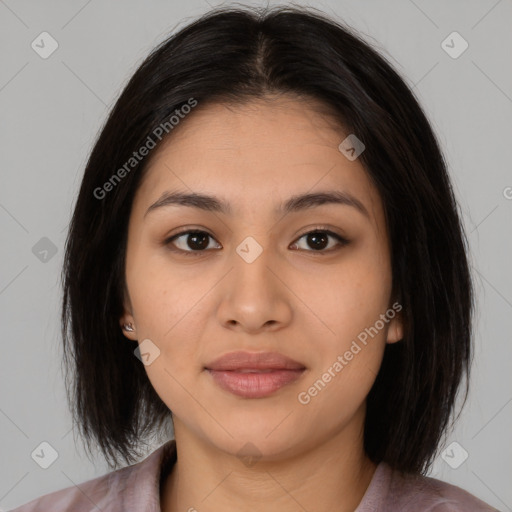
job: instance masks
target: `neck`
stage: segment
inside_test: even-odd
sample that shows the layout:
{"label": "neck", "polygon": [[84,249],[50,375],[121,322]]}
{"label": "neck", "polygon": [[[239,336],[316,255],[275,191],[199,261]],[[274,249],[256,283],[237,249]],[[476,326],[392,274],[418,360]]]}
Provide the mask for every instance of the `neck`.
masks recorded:
{"label": "neck", "polygon": [[215,512],[229,510],[279,512],[303,510],[353,512],[359,504],[374,474],[376,466],[364,453],[362,435],[354,437],[353,432],[344,431],[326,441],[306,450],[298,450],[292,455],[275,460],[258,459],[255,463],[243,464],[236,455],[220,450],[210,443],[193,435],[175,417],[175,434],[178,460],[162,486],[161,501],[161,512],[174,512],[182,510]]}

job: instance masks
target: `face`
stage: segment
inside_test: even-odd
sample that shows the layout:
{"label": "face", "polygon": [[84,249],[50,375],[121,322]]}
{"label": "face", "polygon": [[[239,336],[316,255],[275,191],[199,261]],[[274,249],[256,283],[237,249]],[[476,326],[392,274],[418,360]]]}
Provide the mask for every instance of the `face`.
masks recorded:
{"label": "face", "polygon": [[[348,432],[360,434],[365,412],[365,400],[378,372],[386,343],[396,342],[403,335],[398,306],[391,295],[390,250],[382,202],[358,159],[350,160],[337,147],[349,134],[303,101],[282,97],[252,101],[241,106],[199,105],[155,154],[135,197],[129,221],[126,266],[127,295],[121,324],[132,321],[136,332],[124,334],[137,341],[146,359],[145,369],[154,389],[173,413],[176,438],[187,435],[234,455],[249,441],[258,453],[271,459],[310,448]],[[273,368],[259,369],[248,376],[241,363],[234,371],[210,371],[213,360],[239,350],[250,354],[277,353],[298,363],[295,371],[278,361]],[[225,207],[214,207],[214,201],[190,202],[157,201],[174,192],[212,196]],[[336,192],[341,201],[302,200],[286,205],[295,196]]]}

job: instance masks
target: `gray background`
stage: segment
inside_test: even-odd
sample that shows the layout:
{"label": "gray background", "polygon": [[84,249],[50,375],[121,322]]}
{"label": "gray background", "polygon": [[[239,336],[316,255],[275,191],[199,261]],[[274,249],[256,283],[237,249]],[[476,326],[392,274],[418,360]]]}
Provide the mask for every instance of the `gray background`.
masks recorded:
{"label": "gray background", "polygon": [[[149,51],[169,33],[209,9],[208,2],[196,0],[178,4],[173,2],[26,1],[0,0],[0,141],[0,226],[1,232],[0,305],[2,333],[2,357],[0,361],[0,509],[7,510],[46,493],[107,473],[106,463],[99,458],[94,465],[74,441],[60,367],[59,305],[60,297],[59,277],[65,232],[88,153],[108,111],[133,72]],[[510,269],[512,205],[511,147],[512,77],[510,58],[512,51],[512,0],[444,1],[396,0],[383,2],[337,0],[310,3],[360,30],[366,39],[376,45],[407,80],[422,103],[440,139],[448,161],[470,241],[472,262],[478,297],[478,313],[475,322],[476,342],[471,394],[456,427],[444,447],[455,440],[460,446],[450,448],[447,459],[460,461],[463,448],[470,456],[455,470],[439,456],[430,475],[460,486],[501,510],[512,510],[512,379],[510,369],[512,354],[512,273]],[[30,456],[43,440],[55,448],[59,458],[47,469],[42,469]],[[50,58],[42,59],[30,45],[45,30],[60,44]],[[470,44],[467,50],[457,58],[450,57],[440,44],[455,30]]]}

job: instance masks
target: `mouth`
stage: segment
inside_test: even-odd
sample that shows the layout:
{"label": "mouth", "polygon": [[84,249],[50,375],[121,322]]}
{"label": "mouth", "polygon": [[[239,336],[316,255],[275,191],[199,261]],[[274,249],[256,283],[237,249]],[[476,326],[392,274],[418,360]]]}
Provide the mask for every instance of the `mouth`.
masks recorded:
{"label": "mouth", "polygon": [[234,352],[223,356],[206,366],[205,370],[210,374],[214,381],[220,388],[233,394],[245,398],[262,398],[272,395],[280,389],[296,381],[302,376],[306,369],[304,365],[281,354],[273,352],[260,353]]}
{"label": "mouth", "polygon": [[305,370],[278,370],[274,369],[270,370],[213,370],[207,369],[208,373],[212,376],[215,383],[225,390],[235,395],[246,398],[263,398],[273,394],[283,387],[292,383],[299,379]]}

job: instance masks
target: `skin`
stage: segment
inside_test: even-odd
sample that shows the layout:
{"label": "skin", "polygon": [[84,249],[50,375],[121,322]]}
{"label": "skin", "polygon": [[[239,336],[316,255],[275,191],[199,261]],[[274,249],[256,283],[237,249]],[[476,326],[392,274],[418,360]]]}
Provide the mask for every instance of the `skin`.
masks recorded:
{"label": "skin", "polygon": [[[136,331],[123,333],[132,340],[150,339],[160,350],[160,355],[145,368],[152,385],[173,414],[178,461],[162,488],[161,502],[162,512],[195,510],[202,511],[353,511],[362,499],[376,468],[362,450],[366,399],[376,377],[386,344],[402,339],[402,316],[397,315],[305,406],[296,399],[326,372],[364,329],[372,326],[392,306],[390,249],[382,202],[359,160],[350,161],[337,148],[347,134],[312,103],[289,96],[276,96],[237,105],[214,104],[196,107],[155,153],[134,199],[129,222],[126,268],[127,297],[120,325],[131,321]],[[203,367],[219,356],[239,349],[255,352],[278,351],[307,367],[300,379],[264,399],[241,398],[219,388]],[[366,207],[368,217],[349,205],[326,204],[307,210],[276,216],[273,209],[294,194],[338,190],[351,193]],[[175,205],[155,209],[145,216],[146,210],[167,190],[212,194],[230,203],[232,215]],[[322,226],[350,240],[344,247],[331,237],[322,252],[303,234]],[[202,253],[187,234],[165,247],[164,240],[186,229],[202,229],[212,236]],[[253,237],[264,250],[251,264],[247,263],[235,250],[247,236]],[[249,467],[236,453],[250,441],[260,458]],[[170,250],[193,252],[192,257]]]}

